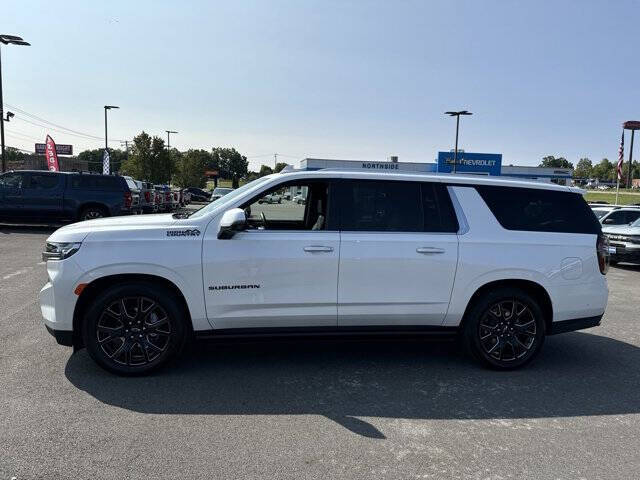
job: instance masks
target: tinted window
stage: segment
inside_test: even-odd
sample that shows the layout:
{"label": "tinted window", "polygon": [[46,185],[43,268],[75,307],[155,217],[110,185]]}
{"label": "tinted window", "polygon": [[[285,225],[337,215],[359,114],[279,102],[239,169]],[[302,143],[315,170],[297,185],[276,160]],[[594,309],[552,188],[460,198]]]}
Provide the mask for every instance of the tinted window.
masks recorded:
{"label": "tinted window", "polygon": [[17,173],[8,173],[0,176],[0,184],[9,188],[21,188],[23,180],[23,174]]}
{"label": "tinted window", "polygon": [[36,189],[53,189],[57,187],[59,182],[59,175],[43,174],[31,174],[29,184],[29,188]]}
{"label": "tinted window", "polygon": [[341,230],[348,231],[366,231],[417,232],[422,231],[424,222],[421,206],[421,192],[420,183],[383,181],[368,181],[350,181],[343,183],[343,195],[339,207],[341,214]]}
{"label": "tinted window", "polygon": [[507,229],[512,230],[598,234],[601,230],[600,224],[593,213],[579,193],[540,189],[532,189],[511,187],[477,186],[478,191],[500,224]]}
{"label": "tinted window", "polygon": [[73,188],[100,190],[122,190],[122,185],[119,177],[115,176],[99,175],[74,175],[71,183]]}
{"label": "tinted window", "polygon": [[454,233],[458,231],[459,226],[455,212],[448,192],[446,186],[439,184],[421,183],[422,195],[422,202],[424,214],[424,231],[429,232],[445,232]]}

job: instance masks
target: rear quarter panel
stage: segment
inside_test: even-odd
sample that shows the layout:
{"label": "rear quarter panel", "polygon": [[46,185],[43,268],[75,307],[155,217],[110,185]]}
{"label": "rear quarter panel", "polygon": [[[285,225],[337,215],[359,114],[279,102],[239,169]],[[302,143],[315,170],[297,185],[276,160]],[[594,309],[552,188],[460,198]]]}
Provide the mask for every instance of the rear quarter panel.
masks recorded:
{"label": "rear quarter panel", "polygon": [[447,326],[459,325],[471,297],[480,288],[488,283],[499,280],[518,279],[529,280],[543,286],[551,299],[553,311],[553,322],[602,314],[606,306],[608,292],[605,278],[599,271],[596,253],[596,235],[517,231],[506,230],[500,225],[475,189],[470,187],[454,187],[454,191],[465,214],[470,229],[459,237],[459,266],[452,293],[451,303],[443,324]]}

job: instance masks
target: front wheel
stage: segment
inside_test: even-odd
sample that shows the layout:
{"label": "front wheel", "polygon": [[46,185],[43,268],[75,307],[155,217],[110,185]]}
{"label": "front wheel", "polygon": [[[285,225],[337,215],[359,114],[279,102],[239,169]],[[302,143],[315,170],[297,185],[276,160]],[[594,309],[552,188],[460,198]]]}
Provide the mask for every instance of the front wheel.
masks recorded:
{"label": "front wheel", "polygon": [[78,217],[82,221],[106,217],[107,215],[106,211],[103,207],[95,206],[88,206],[83,209]]}
{"label": "front wheel", "polygon": [[183,310],[174,298],[175,294],[162,286],[143,282],[133,282],[111,287],[99,294],[84,318],[83,333],[84,344],[93,360],[106,370],[121,375],[138,375],[148,373],[162,366],[181,351],[186,339],[185,314]]}
{"label": "front wheel", "polygon": [[521,367],[533,360],[543,346],[545,335],[545,325],[543,313],[537,302],[526,292],[516,288],[502,288],[489,293],[477,301],[468,313],[464,326],[463,337],[466,348],[485,365],[493,368],[506,370]]}

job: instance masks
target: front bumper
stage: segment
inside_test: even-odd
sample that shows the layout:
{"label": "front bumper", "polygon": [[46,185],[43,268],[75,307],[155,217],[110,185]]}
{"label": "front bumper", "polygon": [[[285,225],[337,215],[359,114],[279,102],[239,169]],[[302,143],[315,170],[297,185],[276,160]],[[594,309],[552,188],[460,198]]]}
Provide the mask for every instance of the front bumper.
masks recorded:
{"label": "front bumper", "polygon": [[73,346],[73,331],[66,331],[54,330],[49,327],[45,325],[47,330],[56,340],[59,345],[66,346],[70,347]]}
{"label": "front bumper", "polygon": [[640,263],[640,245],[635,243],[631,243],[615,241],[610,241],[610,260],[617,262],[621,262]]}
{"label": "front bumper", "polygon": [[39,296],[39,301],[44,324],[50,330],[58,332],[67,332],[71,333],[73,329],[73,314],[78,296],[73,292],[77,284],[77,280],[82,276],[82,271],[73,256],[67,259],[59,261],[47,261],[46,267],[49,281],[44,286],[41,290]]}

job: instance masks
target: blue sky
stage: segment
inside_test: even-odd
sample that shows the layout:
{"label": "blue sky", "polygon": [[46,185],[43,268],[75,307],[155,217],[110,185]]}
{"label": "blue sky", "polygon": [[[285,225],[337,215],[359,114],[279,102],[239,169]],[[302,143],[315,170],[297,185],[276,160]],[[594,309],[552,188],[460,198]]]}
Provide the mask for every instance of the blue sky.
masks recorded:
{"label": "blue sky", "polygon": [[[233,146],[250,158],[252,168],[273,161],[268,155],[278,151],[289,163],[307,157],[383,160],[393,153],[405,161],[434,161],[438,151],[453,148],[454,121],[442,113],[451,109],[469,109],[475,114],[462,120],[460,147],[470,151],[503,153],[503,164],[536,165],[544,155],[563,155],[573,162],[585,155],[598,162],[603,157],[616,159],[622,120],[640,119],[640,48],[635,48],[640,20],[640,1],[591,2],[587,1],[255,1],[56,1],[4,0],[0,14],[0,33],[21,35],[32,47],[2,47],[2,57],[5,103],[77,131],[103,136],[103,104],[120,105],[109,117],[109,137],[128,140],[142,130],[164,136],[165,129],[178,130],[171,143],[180,149]],[[25,122],[19,114],[7,127],[7,144],[32,150],[35,138],[43,138],[48,130]],[[74,143],[76,151],[100,147],[104,142],[49,131],[58,143]]]}

